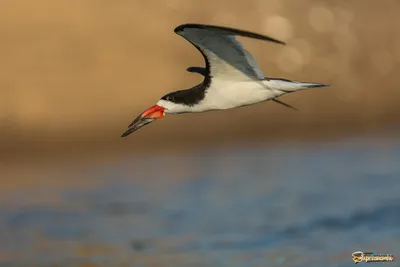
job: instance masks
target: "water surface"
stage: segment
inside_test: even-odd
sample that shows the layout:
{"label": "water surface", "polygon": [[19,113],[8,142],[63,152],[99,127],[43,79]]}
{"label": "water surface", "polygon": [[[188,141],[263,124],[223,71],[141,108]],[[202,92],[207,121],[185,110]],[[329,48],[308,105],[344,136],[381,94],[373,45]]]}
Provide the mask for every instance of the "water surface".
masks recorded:
{"label": "water surface", "polygon": [[[205,152],[190,155],[130,157],[111,162],[78,167],[72,163],[55,166],[54,183],[2,192],[2,202],[0,208],[0,266],[267,266],[353,266],[350,253],[357,251],[400,254],[400,142],[392,140],[350,140],[327,144],[315,143],[265,148],[235,148]],[[56,181],[72,179],[83,182],[61,187]]]}

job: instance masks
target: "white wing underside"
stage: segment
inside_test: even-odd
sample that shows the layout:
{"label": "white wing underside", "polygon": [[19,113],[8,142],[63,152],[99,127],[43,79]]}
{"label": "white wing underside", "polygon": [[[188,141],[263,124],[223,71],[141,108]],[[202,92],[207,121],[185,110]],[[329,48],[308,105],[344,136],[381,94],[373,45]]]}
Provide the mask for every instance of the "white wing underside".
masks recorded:
{"label": "white wing underside", "polygon": [[210,66],[210,76],[217,80],[241,81],[258,80],[264,79],[264,75],[254,58],[235,37],[234,35],[225,34],[221,32],[210,31],[206,29],[192,28],[188,28],[179,34],[196,46],[200,49],[202,53],[206,56]]}

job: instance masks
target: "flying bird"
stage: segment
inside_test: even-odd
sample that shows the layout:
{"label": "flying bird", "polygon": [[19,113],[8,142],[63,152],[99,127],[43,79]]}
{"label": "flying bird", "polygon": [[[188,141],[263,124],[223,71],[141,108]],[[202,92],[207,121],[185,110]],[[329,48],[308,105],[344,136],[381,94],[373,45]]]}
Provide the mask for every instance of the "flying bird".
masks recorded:
{"label": "flying bird", "polygon": [[240,36],[267,41],[283,45],[286,43],[270,37],[247,31],[232,28],[200,24],[184,24],[175,28],[174,32],[181,36],[197,48],[204,58],[205,62],[205,68],[199,67],[191,67],[186,70],[203,75],[204,79],[201,83],[189,89],[172,92],[165,95],[153,106],[144,111],[129,125],[127,130],[121,136],[127,136],[142,127],[169,114],[194,113],[218,110],[223,110],[250,105],[271,100],[288,107],[293,108],[289,105],[276,99],[276,98],[285,94],[310,88],[328,86],[324,84],[294,81],[286,79],[265,77],[254,58],[235,37]]}

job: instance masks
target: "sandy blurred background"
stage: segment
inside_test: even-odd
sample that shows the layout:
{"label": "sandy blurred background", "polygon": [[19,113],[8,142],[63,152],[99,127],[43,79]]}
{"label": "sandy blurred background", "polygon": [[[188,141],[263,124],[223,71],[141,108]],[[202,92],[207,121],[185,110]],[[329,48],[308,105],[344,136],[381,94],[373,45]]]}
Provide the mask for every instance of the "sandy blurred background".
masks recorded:
{"label": "sandy blurred background", "polygon": [[[400,25],[398,19],[400,5],[399,1],[310,1],[269,0],[255,1],[194,1],[176,0],[154,1],[81,1],[20,0],[3,2],[0,11],[0,87],[0,118],[1,158],[5,160],[17,157],[53,156],[70,152],[77,154],[101,149],[132,153],[136,151],[173,150],[187,148],[194,138],[201,146],[229,144],[239,141],[267,141],[272,138],[333,137],[396,126],[399,121],[399,99],[398,76],[400,57]],[[202,80],[200,75],[185,72],[188,66],[203,66],[203,59],[196,49],[172,31],[175,26],[189,22],[222,25],[246,29],[268,35],[288,42],[286,47],[245,39],[241,39],[257,59],[267,77],[277,77],[330,84],[328,88],[307,91],[285,96],[281,99],[297,107],[301,112],[296,112],[271,102],[229,111],[171,116],[139,131],[127,139],[118,137],[136,115],[155,103],[165,93],[195,85]]]}

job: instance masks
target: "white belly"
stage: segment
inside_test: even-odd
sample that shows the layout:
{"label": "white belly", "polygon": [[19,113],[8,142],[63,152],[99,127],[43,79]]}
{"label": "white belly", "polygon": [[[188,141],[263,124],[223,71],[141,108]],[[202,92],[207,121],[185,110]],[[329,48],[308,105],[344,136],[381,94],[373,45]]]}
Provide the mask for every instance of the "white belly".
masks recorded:
{"label": "white belly", "polygon": [[193,107],[193,112],[199,112],[207,110],[221,110],[254,104],[266,101],[276,97],[282,94],[282,92],[273,90],[266,88],[262,81],[229,82],[221,81],[215,81],[207,91],[204,99],[198,107]]}

